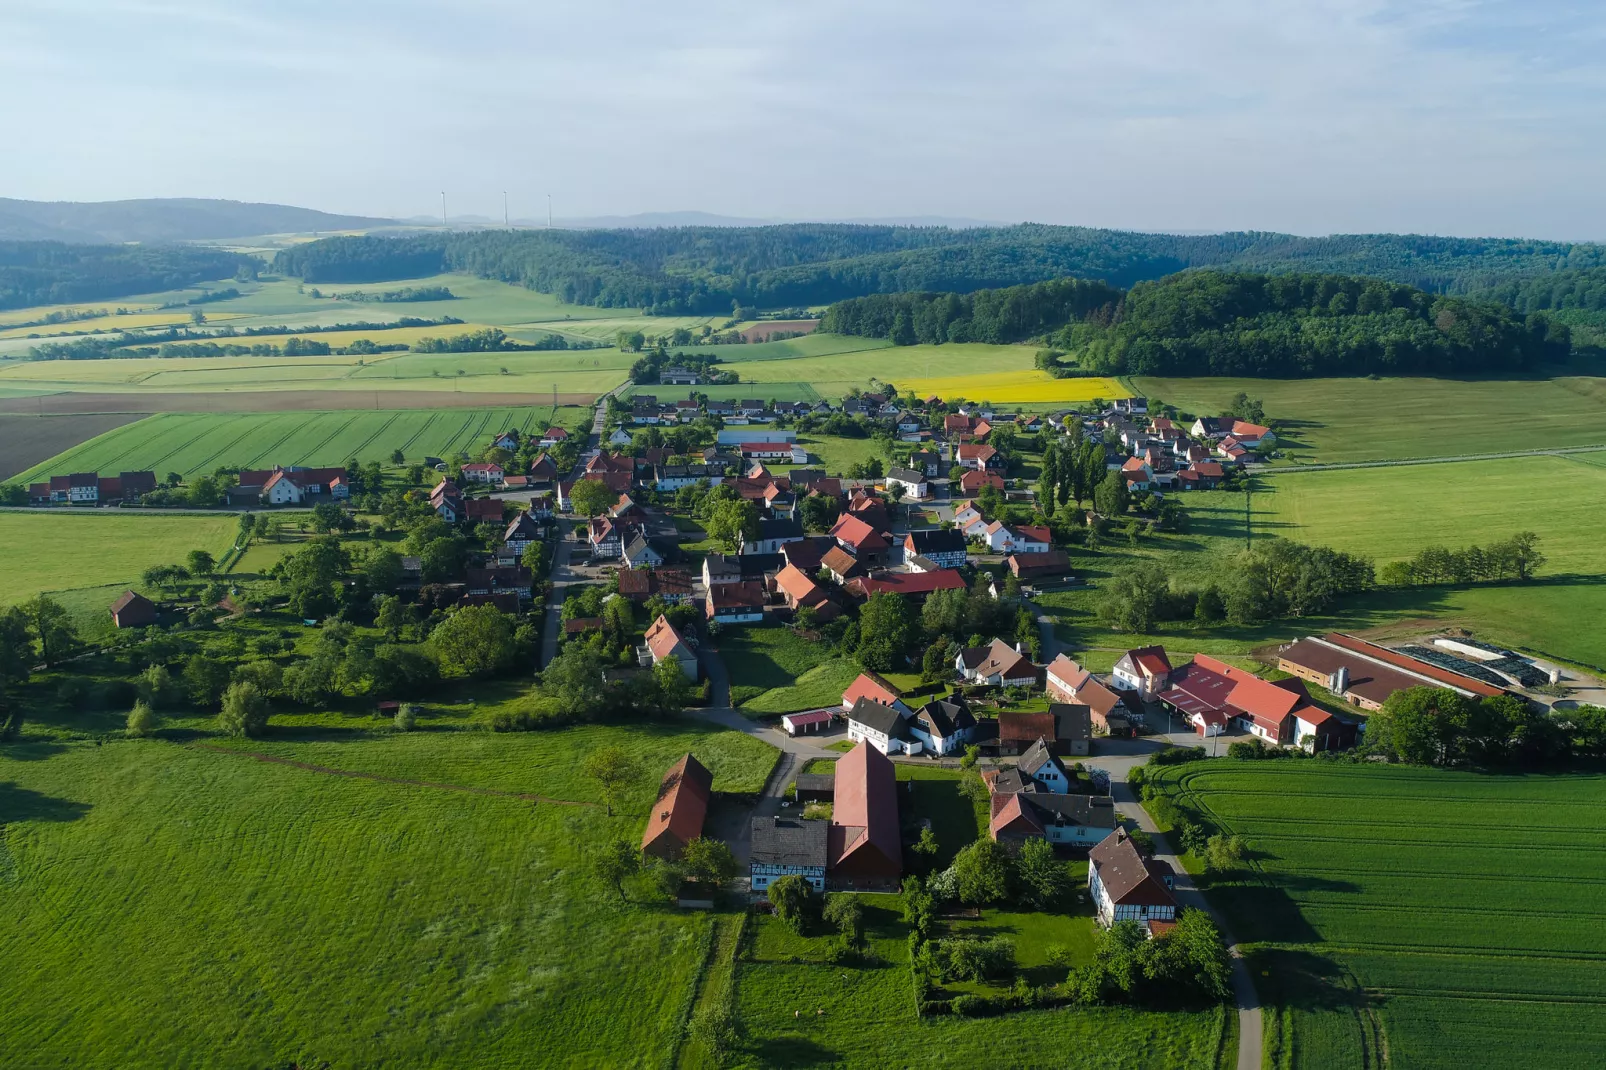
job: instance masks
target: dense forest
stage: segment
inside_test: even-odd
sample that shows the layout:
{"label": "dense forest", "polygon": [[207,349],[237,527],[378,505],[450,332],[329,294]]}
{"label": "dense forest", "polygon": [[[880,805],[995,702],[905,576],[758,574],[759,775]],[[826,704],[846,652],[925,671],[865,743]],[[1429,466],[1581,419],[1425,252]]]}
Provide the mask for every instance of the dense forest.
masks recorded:
{"label": "dense forest", "polygon": [[938,344],[948,342],[1014,343],[1040,337],[1097,312],[1109,319],[1123,296],[1121,291],[1103,282],[1075,279],[1058,280],[961,294],[924,292],[875,295],[850,299],[831,305],[820,322],[821,332],[888,338],[898,344]]}
{"label": "dense forest", "polygon": [[1556,310],[1606,311],[1606,267],[1562,270],[1526,279],[1505,281],[1482,291],[1479,295],[1509,306],[1522,313]]}
{"label": "dense forest", "polygon": [[1522,316],[1494,303],[1427,293],[1412,287],[1369,278],[1333,275],[1283,275],[1198,271],[1137,285],[1126,295],[1108,326],[1089,320],[1069,323],[1054,339],[1087,371],[1110,373],[1287,377],[1417,373],[1454,375],[1518,371],[1569,357],[1569,329],[1541,314]]}
{"label": "dense forest", "polygon": [[0,241],[0,310],[40,305],[102,300],[184,287],[205,281],[254,276],[260,262],[252,258],[215,249],[169,246],[115,246],[73,245],[57,242],[22,242]]}
{"label": "dense forest", "polygon": [[1315,238],[1252,232],[1205,235],[1170,235],[1036,225],[958,230],[936,227],[798,224],[747,228],[697,227],[579,231],[484,231],[389,237],[333,238],[285,249],[276,256],[275,270],[314,283],[370,283],[459,271],[518,284],[580,304],[640,308],[661,314],[718,314],[733,308],[824,304],[869,294],[926,291],[960,294],[1072,276],[1125,288],[1190,268],[1215,267],[1249,271],[1365,274],[1439,293],[1466,294],[1556,271],[1606,268],[1606,246],[1557,242],[1394,235],[1350,235]]}

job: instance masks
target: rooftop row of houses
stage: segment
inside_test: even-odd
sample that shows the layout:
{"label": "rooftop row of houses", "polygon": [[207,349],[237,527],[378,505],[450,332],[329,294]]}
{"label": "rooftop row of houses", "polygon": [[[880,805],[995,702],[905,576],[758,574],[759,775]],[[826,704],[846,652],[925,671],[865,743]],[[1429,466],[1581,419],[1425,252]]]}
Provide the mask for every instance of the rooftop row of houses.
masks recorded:
{"label": "rooftop row of houses", "polygon": [[30,484],[28,495],[30,504],[41,505],[57,503],[98,505],[129,501],[138,501],[141,495],[154,491],[157,485],[155,474],[149,471],[128,471],[115,476],[102,476],[95,472],[75,473],[51,477],[46,481]]}

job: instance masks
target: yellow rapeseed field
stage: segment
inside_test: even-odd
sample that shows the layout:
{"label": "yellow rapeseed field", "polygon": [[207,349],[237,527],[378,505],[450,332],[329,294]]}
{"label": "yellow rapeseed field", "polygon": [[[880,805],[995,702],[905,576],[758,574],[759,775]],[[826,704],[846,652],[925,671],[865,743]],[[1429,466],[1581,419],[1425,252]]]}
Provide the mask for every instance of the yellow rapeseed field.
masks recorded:
{"label": "yellow rapeseed field", "polygon": [[[4,328],[0,330],[0,339],[29,337],[35,335],[42,339],[55,336],[83,334],[98,331],[109,333],[119,331],[157,327],[190,325],[190,312],[185,310],[160,311],[106,316],[55,324]],[[208,313],[208,323],[216,323],[241,318],[239,313]]]}
{"label": "yellow rapeseed field", "polygon": [[900,392],[923,397],[933,395],[946,399],[960,398],[1001,403],[1077,403],[1099,398],[1111,399],[1129,396],[1131,392],[1114,379],[1101,377],[1057,379],[1038,369],[1012,369],[983,374],[895,380]]}

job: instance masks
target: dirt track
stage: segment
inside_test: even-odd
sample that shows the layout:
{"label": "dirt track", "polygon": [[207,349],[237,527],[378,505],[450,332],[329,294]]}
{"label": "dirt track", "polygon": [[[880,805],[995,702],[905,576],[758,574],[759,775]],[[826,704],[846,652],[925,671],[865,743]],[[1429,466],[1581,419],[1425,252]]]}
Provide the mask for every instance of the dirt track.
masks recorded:
{"label": "dirt track", "polygon": [[[299,390],[291,391],[239,391],[140,393],[65,393],[0,399],[0,414],[49,415],[98,414],[148,414],[162,412],[278,412],[377,409],[422,409],[551,406],[552,393],[501,393],[490,391],[336,390]],[[556,396],[560,405],[589,406],[595,403],[598,394],[561,393]]]}

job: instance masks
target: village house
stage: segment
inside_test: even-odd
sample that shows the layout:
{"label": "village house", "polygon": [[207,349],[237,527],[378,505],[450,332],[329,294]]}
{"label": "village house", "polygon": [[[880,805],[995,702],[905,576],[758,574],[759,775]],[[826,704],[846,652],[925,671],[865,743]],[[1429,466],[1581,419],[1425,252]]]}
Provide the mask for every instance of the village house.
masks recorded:
{"label": "village house", "polygon": [[878,674],[868,671],[860,673],[844,692],[841,708],[845,713],[851,711],[855,704],[862,699],[893,708],[905,717],[912,716],[913,709],[903,702],[901,691]]}
{"label": "village house", "polygon": [[711,795],[712,773],[688,752],[664,776],[655,802],[651,810],[642,841],[642,853],[665,859],[677,859],[687,844],[701,836]]}
{"label": "village house", "polygon": [[1105,929],[1121,921],[1136,921],[1145,926],[1153,936],[1157,928],[1153,923],[1170,923],[1176,920],[1177,905],[1173,896],[1174,874],[1168,863],[1144,858],[1123,828],[1117,828],[1089,852],[1088,886],[1099,922]]}
{"label": "village house", "polygon": [[1201,735],[1219,735],[1228,724],[1234,724],[1271,745],[1297,744],[1315,749],[1332,749],[1353,744],[1354,728],[1312,702],[1300,679],[1269,681],[1205,655],[1198,655],[1189,663],[1173,671],[1170,686],[1157,696],[1162,703],[1183,714]]}
{"label": "village house", "polygon": [[937,569],[929,572],[884,572],[873,575],[855,577],[848,581],[847,588],[867,599],[878,593],[892,593],[921,602],[931,593],[938,590],[967,590],[963,576],[955,569]]}
{"label": "village house", "polygon": [[985,534],[988,524],[981,512],[972,505],[967,504],[956,511],[954,519],[954,528],[968,538],[980,538]]}
{"label": "village house", "polygon": [[968,561],[967,545],[963,534],[956,529],[933,529],[910,530],[904,537],[903,548],[905,557],[921,556],[939,568],[962,568]]}
{"label": "village house", "polygon": [[845,715],[849,739],[856,743],[867,743],[883,754],[919,754],[924,745],[909,729],[905,712],[908,707],[899,708],[885,705],[869,698],[859,698]]}
{"label": "village house", "polygon": [[984,487],[992,487],[1000,491],[1005,489],[1004,478],[995,472],[976,470],[968,470],[961,477],[958,484],[960,496],[973,498],[979,495]]}
{"label": "village house", "polygon": [[883,563],[890,548],[890,541],[859,515],[845,514],[839,517],[829,533],[840,547],[852,554],[864,567]]}
{"label": "village house", "polygon": [[978,727],[974,717],[963,697],[955,695],[952,699],[933,699],[918,709],[906,722],[906,731],[922,744],[922,749],[938,756],[950,755],[972,740]]}
{"label": "village house", "polygon": [[913,470],[919,472],[929,478],[933,478],[941,475],[943,462],[942,458],[938,453],[927,450],[920,450],[911,454],[909,461],[909,467]]}
{"label": "village house", "polygon": [[729,556],[716,553],[711,553],[705,556],[702,576],[705,587],[711,588],[718,585],[747,581],[763,582],[784,568],[788,562],[782,554],[752,554]]}
{"label": "village house", "polygon": [[840,607],[830,600],[827,592],[823,589],[808,575],[794,565],[789,564],[775,576],[775,588],[783,598],[787,607],[795,611],[806,608],[814,611],[821,620],[828,620],[840,615]]}
{"label": "village house", "polygon": [[682,634],[672,626],[664,615],[660,614],[645,634],[643,647],[638,651],[638,655],[644,652],[643,664],[649,663],[655,666],[666,659],[673,659],[678,662],[684,676],[689,680],[696,681],[698,674],[698,665],[696,653]]}
{"label": "village house", "polygon": [[666,465],[653,466],[649,479],[654,489],[663,492],[677,491],[683,487],[699,484],[703,484],[711,487],[719,483],[724,477],[724,469],[718,465],[700,464]]}
{"label": "village house", "polygon": [[[237,486],[230,491],[230,501],[244,504],[253,497],[262,504],[273,505],[301,504],[310,498],[326,497],[338,501],[349,499],[350,488],[345,468],[333,467],[326,468],[276,467],[269,470],[243,470],[239,473]],[[457,491],[456,485],[452,484],[449,491]]]}
{"label": "village house", "polygon": [[718,584],[709,587],[705,602],[705,615],[710,620],[723,625],[758,622],[763,619],[768,599],[763,583],[745,580]]}
{"label": "village house", "polygon": [[551,447],[565,441],[569,438],[569,433],[561,427],[551,427],[546,430],[538,441],[538,445],[542,447]]}
{"label": "village house", "polygon": [[527,474],[533,482],[542,483],[555,483],[560,475],[555,464],[547,453],[543,452],[536,457],[530,464]]}
{"label": "village house", "polygon": [[800,876],[817,892],[825,891],[831,822],[776,815],[751,817],[749,859],[749,888],[754,893],[765,893],[774,880],[790,875]]}
{"label": "village house", "polygon": [[1051,700],[1086,705],[1092,725],[1097,732],[1108,735],[1125,735],[1129,729],[1126,708],[1119,695],[1096,680],[1091,673],[1081,667],[1074,661],[1062,654],[1049,664],[1045,674],[1048,694]]}
{"label": "village house", "polygon": [[465,482],[492,485],[499,485],[504,478],[505,472],[502,466],[493,462],[474,462],[462,465],[460,471]]}
{"label": "village house", "polygon": [[632,570],[654,568],[663,565],[666,560],[666,554],[637,527],[629,538],[623,541],[621,556],[627,568]]}
{"label": "village house", "polygon": [[744,540],[741,547],[741,554],[771,554],[778,553],[782,545],[803,540],[805,536],[802,526],[798,521],[790,519],[774,518],[759,521],[758,537],[750,541]]}
{"label": "village house", "polygon": [[1043,526],[1023,525],[1011,527],[996,520],[984,529],[982,539],[993,551],[1008,554],[1046,553],[1051,549],[1052,535],[1049,529]]}
{"label": "village house", "polygon": [[902,487],[907,497],[912,500],[923,500],[929,497],[930,487],[926,477],[923,473],[908,468],[894,467],[888,471],[885,481],[889,490],[893,487]]}
{"label": "village house", "polygon": [[988,646],[963,648],[955,658],[954,667],[967,682],[994,686],[1035,686],[1039,681],[1038,668],[1020,646],[1013,646],[996,637]]}
{"label": "village house", "polygon": [[1079,702],[1051,702],[1048,713],[1054,718],[1055,733],[1049,742],[1055,753],[1084,756],[1089,753],[1092,734],[1091,708],[1086,704]]}
{"label": "village house", "polygon": [[542,526],[527,512],[518,512],[504,531],[502,541],[504,546],[511,550],[516,558],[521,558],[530,544],[540,542],[543,537]]}
{"label": "village house", "polygon": [[956,462],[961,467],[978,470],[1000,470],[1007,466],[1001,454],[993,446],[982,444],[960,444],[956,451]]}
{"label": "village house", "polygon": [[849,580],[862,575],[863,570],[855,557],[839,546],[834,546],[821,557],[821,567],[827,570],[838,585],[846,585]]}
{"label": "village house", "polygon": [[1135,692],[1140,700],[1151,701],[1169,682],[1172,668],[1163,648],[1157,645],[1127,651],[1116,663],[1110,674],[1112,682],[1118,690]]}
{"label": "village house", "polygon": [[692,369],[677,365],[664,368],[659,371],[659,382],[666,385],[681,385],[694,386],[700,384],[701,378],[698,372]]}
{"label": "village house", "polygon": [[454,524],[466,517],[467,513],[466,504],[457,486],[449,480],[443,480],[431,489],[429,504],[440,517],[448,523]]}
{"label": "village house", "polygon": [[691,601],[694,591],[692,576],[678,569],[627,569],[617,573],[618,593],[638,605],[656,597],[671,605],[685,604]]}
{"label": "village house", "polygon": [[1018,843],[1030,839],[1043,839],[1051,844],[1075,847],[1093,847],[1108,836],[1116,823],[1113,802],[1107,797],[1078,794],[1057,794],[1050,792],[1029,790],[994,794],[990,798],[991,815],[988,832],[999,843]]}

